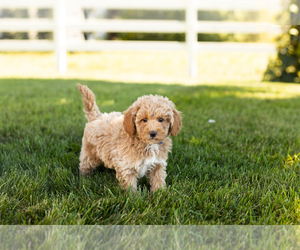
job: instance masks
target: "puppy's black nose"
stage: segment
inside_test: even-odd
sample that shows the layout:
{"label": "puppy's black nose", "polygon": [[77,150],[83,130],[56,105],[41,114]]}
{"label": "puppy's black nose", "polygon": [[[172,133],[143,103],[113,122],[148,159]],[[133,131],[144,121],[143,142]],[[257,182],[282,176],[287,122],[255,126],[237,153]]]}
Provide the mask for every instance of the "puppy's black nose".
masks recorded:
{"label": "puppy's black nose", "polygon": [[157,132],[155,131],[150,131],[150,137],[153,138],[157,135]]}

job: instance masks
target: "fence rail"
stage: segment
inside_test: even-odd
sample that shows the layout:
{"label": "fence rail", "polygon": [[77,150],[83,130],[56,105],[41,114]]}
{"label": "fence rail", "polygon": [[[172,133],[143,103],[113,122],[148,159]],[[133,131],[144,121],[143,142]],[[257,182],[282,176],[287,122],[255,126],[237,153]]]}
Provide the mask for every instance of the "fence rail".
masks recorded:
{"label": "fence rail", "polygon": [[[117,51],[121,50],[136,51],[158,50],[165,51],[182,51],[187,49],[187,44],[180,42],[163,42],[131,41],[116,41],[112,42],[108,41],[102,41],[98,42],[90,41],[85,42],[68,42],[66,45],[66,50],[69,51],[80,52],[78,51],[92,52],[104,50],[108,50]],[[244,43],[226,42],[222,43],[216,42],[202,42],[197,44],[197,51],[204,52],[262,52],[271,53],[276,51],[274,45],[269,43]],[[22,42],[15,40],[10,41],[0,40],[0,46],[3,51],[41,51],[45,52],[54,51],[55,47],[53,42],[45,40],[36,42],[38,41],[27,40]]]}
{"label": "fence rail", "polygon": [[[139,20],[138,22],[135,20],[115,20],[87,20],[84,22],[67,22],[67,27],[72,28],[79,29],[84,32],[102,31],[105,32],[129,32],[158,33],[184,33],[186,30],[186,25],[184,21],[146,20]],[[252,34],[264,33],[265,32],[279,34],[282,32],[281,26],[275,24],[250,22],[204,21],[198,21],[196,24],[196,29],[198,33],[229,33]],[[52,20],[34,19],[30,19],[26,20],[22,19],[12,19],[0,19],[0,30],[6,32],[25,32],[31,30],[48,32],[53,31],[55,26]]]}
{"label": "fence rail", "polygon": [[[271,23],[238,22],[216,21],[198,21],[197,10],[237,10],[258,11],[262,10],[275,11],[279,11],[283,9],[281,0],[212,0],[208,1],[200,0],[154,0],[150,1],[138,0],[132,0],[128,1],[120,0],[101,1],[97,0],[18,0],[11,0],[6,2],[2,1],[0,4],[0,8],[27,8],[31,7],[46,8],[52,8],[54,15],[53,19],[15,19],[11,18],[0,19],[0,32],[23,32],[34,31],[53,32],[54,36],[54,41],[15,40],[0,40],[0,51],[55,51],[56,53],[58,70],[62,73],[66,72],[66,51],[88,51],[111,50],[186,50],[188,55],[189,69],[189,73],[192,77],[197,75],[197,60],[196,55],[197,51],[246,51],[271,52],[275,51],[275,46],[271,44],[235,43],[197,42],[197,33],[233,33],[250,34],[269,33],[280,34],[282,30],[281,26]],[[66,8],[69,4],[79,6],[83,8],[121,9],[168,10],[184,10],[186,14],[186,21],[164,20],[87,20],[79,22],[67,20],[66,15]],[[65,32],[69,29],[75,29],[84,32],[127,32],[160,33],[185,33],[186,37],[186,42],[157,42],[135,41],[93,41],[77,42],[67,41]]]}

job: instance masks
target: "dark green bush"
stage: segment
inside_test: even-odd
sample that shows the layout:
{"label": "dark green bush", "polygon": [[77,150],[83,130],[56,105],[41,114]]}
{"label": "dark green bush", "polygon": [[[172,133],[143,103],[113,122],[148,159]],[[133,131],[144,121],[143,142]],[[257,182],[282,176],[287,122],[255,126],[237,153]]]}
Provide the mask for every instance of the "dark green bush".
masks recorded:
{"label": "dark green bush", "polygon": [[291,25],[286,30],[277,40],[277,56],[275,59],[271,59],[268,65],[263,79],[267,81],[293,82],[300,82],[300,43],[299,34],[300,36],[299,14],[300,0],[294,0],[290,3],[297,7],[294,11],[290,13],[290,21]]}
{"label": "dark green bush", "polygon": [[291,82],[300,82],[300,65],[299,61],[300,59],[299,34],[300,30],[300,25],[291,25],[287,32],[281,36],[278,40],[278,51],[276,59],[272,59],[269,63],[266,71],[264,76],[264,80],[270,81]]}

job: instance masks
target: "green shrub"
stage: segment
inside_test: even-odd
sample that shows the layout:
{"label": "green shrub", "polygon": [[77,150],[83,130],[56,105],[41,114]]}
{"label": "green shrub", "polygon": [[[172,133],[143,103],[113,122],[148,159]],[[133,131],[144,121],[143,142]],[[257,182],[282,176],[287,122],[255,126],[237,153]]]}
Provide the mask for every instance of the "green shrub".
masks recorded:
{"label": "green shrub", "polygon": [[294,7],[294,11],[290,13],[290,20],[291,24],[287,30],[277,39],[277,56],[275,59],[271,59],[267,67],[267,69],[264,75],[264,80],[269,81],[292,82],[300,82],[300,41],[299,39],[300,25],[298,25],[300,0],[293,0],[292,4]]}

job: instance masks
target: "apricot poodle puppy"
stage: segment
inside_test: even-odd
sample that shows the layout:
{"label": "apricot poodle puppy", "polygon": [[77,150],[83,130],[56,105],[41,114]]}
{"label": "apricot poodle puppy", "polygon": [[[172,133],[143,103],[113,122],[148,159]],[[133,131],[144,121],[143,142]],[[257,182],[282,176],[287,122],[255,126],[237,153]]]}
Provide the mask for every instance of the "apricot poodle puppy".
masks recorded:
{"label": "apricot poodle puppy", "polygon": [[94,169],[101,163],[108,168],[115,169],[117,178],[121,187],[126,189],[131,188],[134,192],[137,188],[137,179],[146,175],[150,180],[151,190],[154,191],[160,188],[165,188],[166,170],[168,154],[171,149],[172,141],[168,135],[176,136],[179,132],[181,127],[181,117],[180,112],[175,109],[175,105],[168,98],[155,95],[142,96],[135,101],[123,114],[119,112],[101,113],[98,108],[95,101],[95,96],[91,90],[86,86],[78,84],[78,88],[83,97],[84,109],[85,116],[89,122],[85,126],[80,157],[80,172],[85,175],[90,173]]}

